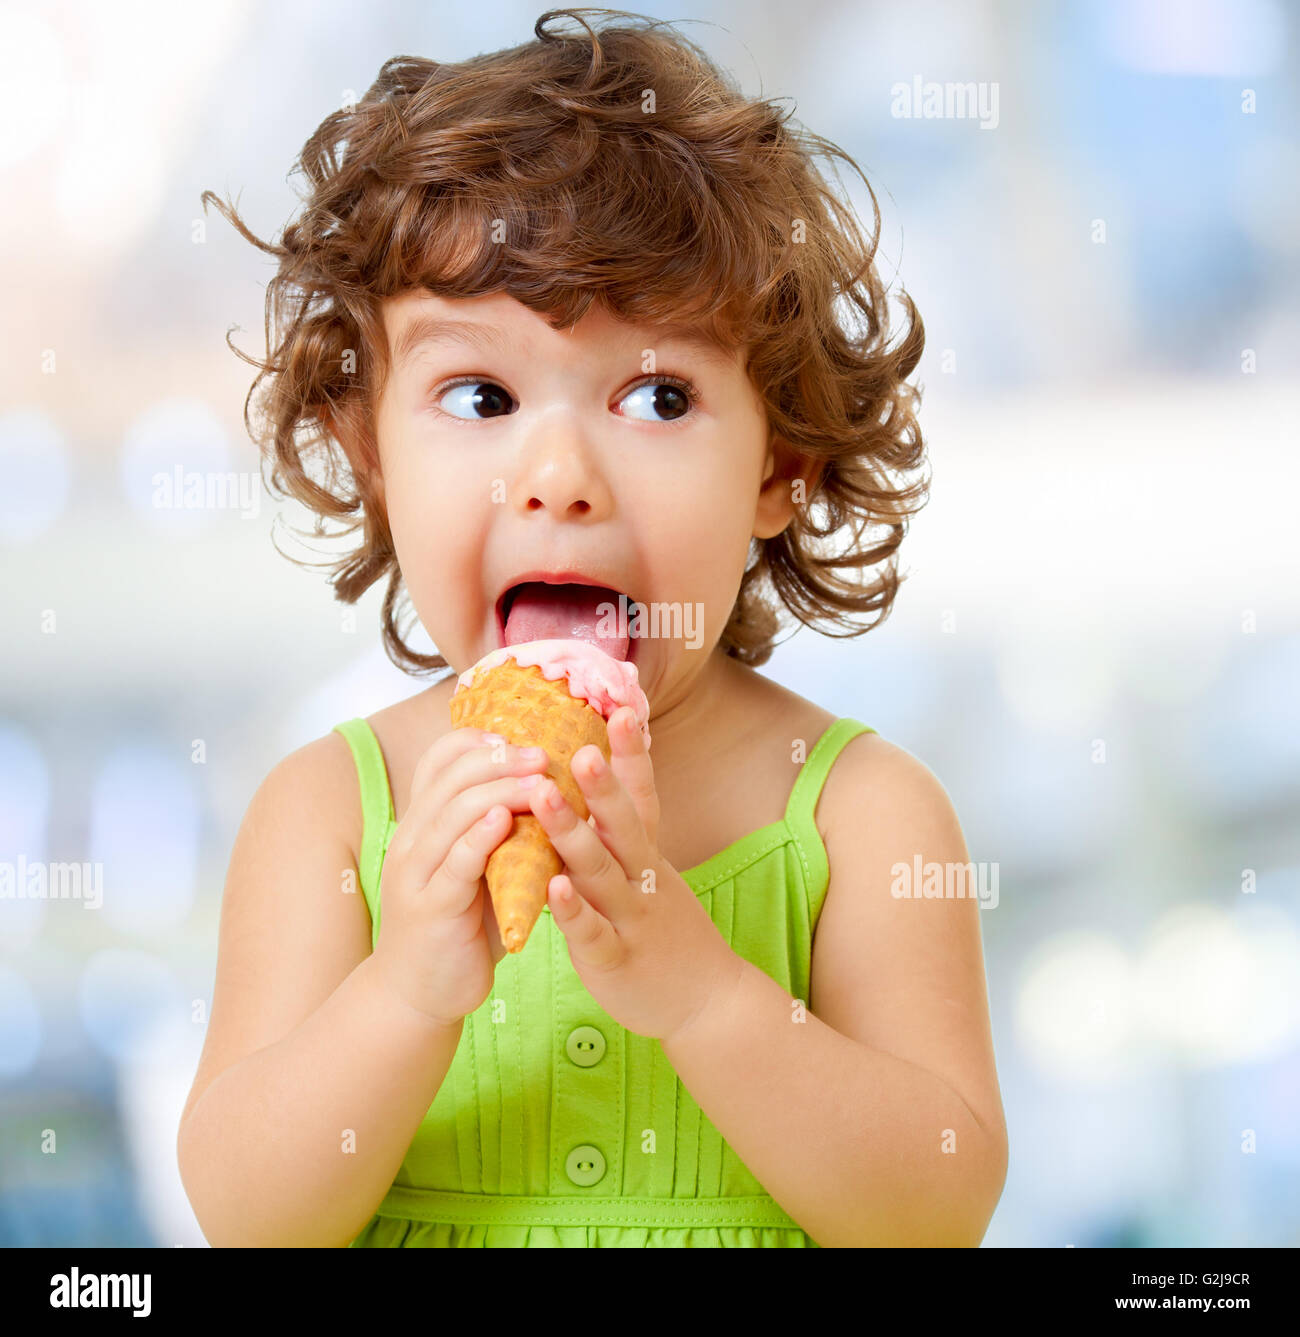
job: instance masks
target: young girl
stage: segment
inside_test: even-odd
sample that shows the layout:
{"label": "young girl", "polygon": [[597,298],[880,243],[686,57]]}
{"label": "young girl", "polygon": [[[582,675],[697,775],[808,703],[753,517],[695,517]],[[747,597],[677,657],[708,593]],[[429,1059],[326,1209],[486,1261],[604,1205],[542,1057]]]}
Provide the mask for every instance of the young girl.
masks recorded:
{"label": "young girl", "polygon": [[[918,315],[892,348],[871,239],[811,165],[814,150],[847,158],[764,101],[746,99],[672,29],[627,15],[601,30],[536,24],[536,41],[454,65],[398,56],[360,102],[326,118],[300,156],[312,193],[278,246],[265,246],[216,200],[240,233],[280,259],[268,296],[265,432],[277,490],[361,532],[333,583],[346,603],[387,575],[382,632],[391,658],[411,672],[448,671],[424,691],[314,741],[277,764],[253,798],[235,845],[225,892],[212,1018],[177,1144],[184,1184],[206,1236],[216,1245],[491,1247],[978,1245],[1000,1195],[1007,1157],[974,901],[899,888],[914,866],[966,864],[967,850],[946,793],[925,766],[854,718],[840,718],[756,672],[776,644],[777,608],[860,635],[887,615],[899,584],[894,554],[926,489],[911,374],[924,347]],[[511,619],[591,639],[591,586],[618,608],[646,612],[601,647],[635,665],[651,713],[644,731],[628,706],[608,718],[609,766],[587,746],[571,762],[591,819],[551,806],[550,760],[449,722],[455,678],[506,640]],[[522,952],[505,955],[483,878],[487,857],[522,813],[538,817],[564,864]],[[405,643],[396,612],[403,589],[440,654],[419,654]]]}

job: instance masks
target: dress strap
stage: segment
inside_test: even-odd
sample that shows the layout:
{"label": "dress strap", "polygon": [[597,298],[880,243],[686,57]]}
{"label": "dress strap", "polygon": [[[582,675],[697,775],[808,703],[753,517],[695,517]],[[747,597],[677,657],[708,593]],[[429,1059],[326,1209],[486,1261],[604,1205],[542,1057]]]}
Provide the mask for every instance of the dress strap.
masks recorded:
{"label": "dress strap", "polygon": [[390,784],[381,747],[372,729],[363,718],[355,718],[334,727],[348,743],[352,752],[358,775],[363,822],[363,833],[359,861],[363,892],[373,907],[378,895],[378,879],[389,826],[395,819]]}
{"label": "dress strap", "polygon": [[815,809],[826,780],[837,757],[851,739],[864,732],[878,732],[874,729],[850,717],[841,717],[833,722],[823,733],[804,762],[790,794],[785,815],[786,823],[804,854],[810,883],[813,888],[824,888],[829,878],[829,867],[824,845],[815,822]]}

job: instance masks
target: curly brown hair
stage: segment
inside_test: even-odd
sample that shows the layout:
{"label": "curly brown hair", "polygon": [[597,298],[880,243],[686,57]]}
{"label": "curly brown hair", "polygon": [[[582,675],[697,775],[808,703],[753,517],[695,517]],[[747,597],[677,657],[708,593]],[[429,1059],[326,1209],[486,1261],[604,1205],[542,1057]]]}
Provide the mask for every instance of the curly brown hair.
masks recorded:
{"label": "curly brown hair", "polygon": [[[245,425],[272,466],[270,488],[316,512],[364,540],[331,566],[336,598],[350,604],[387,574],[382,636],[390,660],[410,674],[450,667],[442,656],[417,653],[403,639],[398,616],[405,593],[383,502],[373,415],[390,367],[381,303],[413,288],[459,299],[504,291],[560,329],[573,326],[597,300],[618,318],[655,324],[688,321],[709,337],[746,353],[746,373],[766,405],[770,435],[808,467],[807,493],[783,533],[754,540],[738,594],[720,642],[727,654],[753,667],[768,661],[782,625],[768,588],[798,621],[837,638],[861,636],[888,616],[900,583],[896,555],[911,515],[928,500],[928,478],[906,479],[926,461],[918,419],[919,391],[905,383],[923,353],[924,329],[910,297],[901,295],[910,323],[893,348],[887,346],[886,290],[875,267],[880,208],[862,170],[837,145],[787,123],[792,116],[769,101],[747,98],[690,42],[663,23],[618,10],[550,10],[536,21],[534,41],[453,64],[402,55],[388,60],[361,101],[328,115],[306,143],[291,173],[305,173],[311,191],[277,245],[262,242],[210,191],[203,193],[246,239],[280,261],[266,292],[266,362],[236,354],[259,369],[244,406]],[[875,223],[870,239],[812,164],[815,155],[844,160],[867,185]],[[264,377],[260,429],[250,425],[249,407]],[[547,30],[562,15],[577,20],[579,31]],[[595,29],[587,20],[598,16],[634,21]],[[851,618],[877,612],[865,626]]]}

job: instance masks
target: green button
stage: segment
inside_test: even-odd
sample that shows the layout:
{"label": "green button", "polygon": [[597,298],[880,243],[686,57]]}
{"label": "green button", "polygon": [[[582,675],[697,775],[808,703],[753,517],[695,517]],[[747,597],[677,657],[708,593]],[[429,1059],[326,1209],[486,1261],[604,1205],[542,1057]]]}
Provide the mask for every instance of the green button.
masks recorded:
{"label": "green button", "polygon": [[605,1173],[606,1165],[605,1159],[599,1149],[590,1145],[580,1145],[571,1151],[566,1160],[565,1167],[567,1175],[575,1185],[586,1187],[597,1184]]}
{"label": "green button", "polygon": [[606,1050],[606,1042],[602,1033],[593,1026],[580,1026],[571,1032],[566,1043],[566,1054],[579,1067],[591,1067],[600,1062]]}

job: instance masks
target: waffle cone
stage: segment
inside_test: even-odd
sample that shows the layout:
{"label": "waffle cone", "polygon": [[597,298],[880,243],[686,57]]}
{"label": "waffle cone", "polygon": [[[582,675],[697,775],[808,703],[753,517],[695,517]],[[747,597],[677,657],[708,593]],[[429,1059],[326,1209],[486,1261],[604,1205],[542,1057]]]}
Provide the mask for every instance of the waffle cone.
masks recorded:
{"label": "waffle cone", "polygon": [[[536,665],[523,667],[509,657],[502,664],[477,672],[471,686],[457,689],[449,700],[452,728],[473,727],[497,734],[515,746],[542,746],[549,757],[545,773],[554,782],[581,820],[586,821],[590,811],[569,767],[574,753],[587,744],[596,744],[608,763],[611,755],[605,718],[584,699],[571,696],[564,676],[548,681]],[[548,881],[564,867],[538,819],[530,813],[514,814],[510,831],[487,859],[485,875],[502,942],[509,953],[521,952],[542,909],[546,907]]]}

